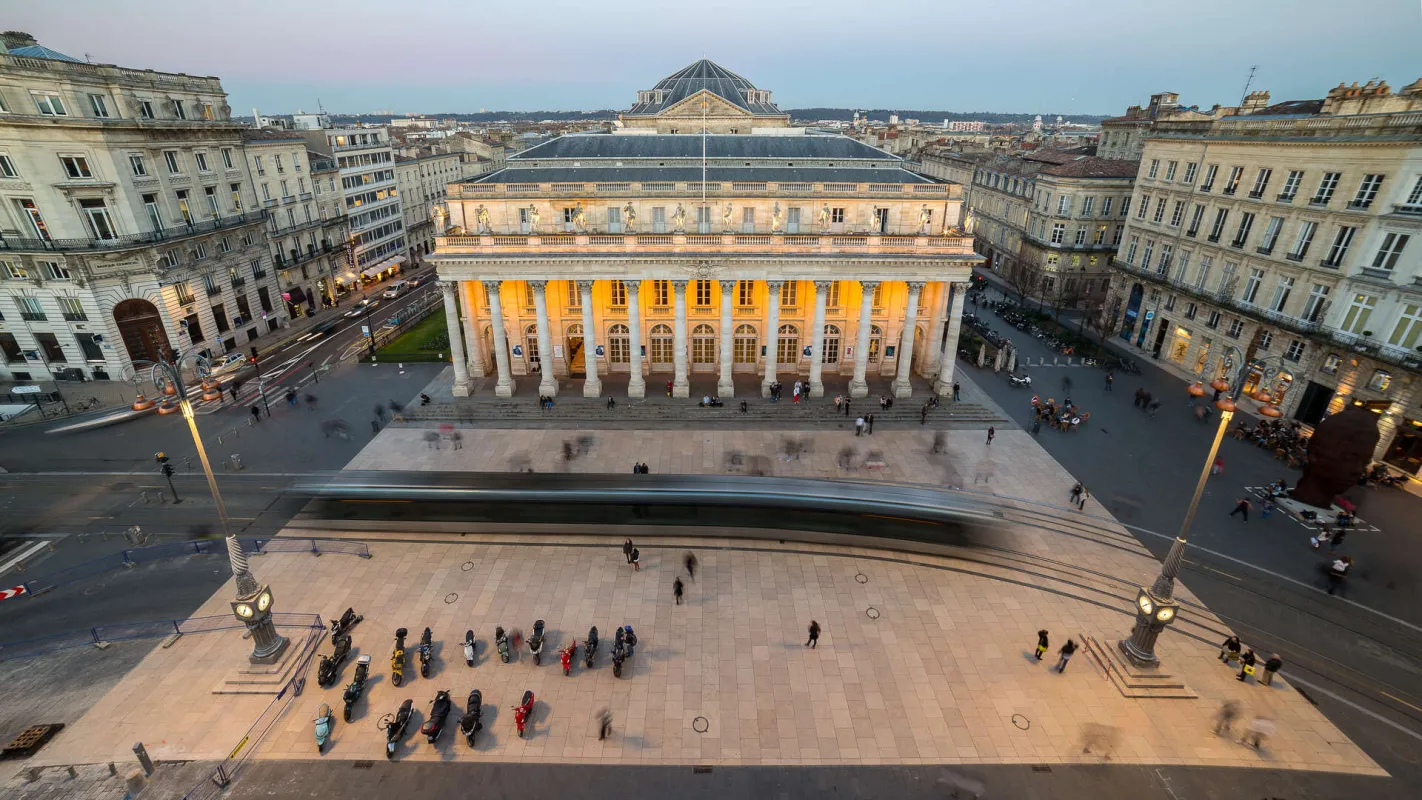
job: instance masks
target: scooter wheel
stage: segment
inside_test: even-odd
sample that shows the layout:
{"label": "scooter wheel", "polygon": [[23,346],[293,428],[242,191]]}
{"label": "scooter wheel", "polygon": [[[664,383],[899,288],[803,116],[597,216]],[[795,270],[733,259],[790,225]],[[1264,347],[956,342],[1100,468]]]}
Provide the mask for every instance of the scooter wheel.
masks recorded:
{"label": "scooter wheel", "polygon": [[401,686],[403,682],[402,674],[398,673],[392,673],[392,684],[397,687]]}
{"label": "scooter wheel", "polygon": [[350,722],[352,717],[352,708],[349,704],[344,708],[343,718],[345,722]]}
{"label": "scooter wheel", "polygon": [[428,666],[421,666],[420,673],[422,678],[428,678],[429,674]]}
{"label": "scooter wheel", "polygon": [[538,654],[534,654],[533,660],[535,665],[541,665],[541,656]]}

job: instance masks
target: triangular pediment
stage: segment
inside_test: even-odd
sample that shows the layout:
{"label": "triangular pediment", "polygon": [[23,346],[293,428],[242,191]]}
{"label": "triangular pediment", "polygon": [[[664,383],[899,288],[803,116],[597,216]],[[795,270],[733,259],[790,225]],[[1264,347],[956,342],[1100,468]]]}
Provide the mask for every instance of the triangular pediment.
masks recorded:
{"label": "triangular pediment", "polygon": [[[745,109],[737,106],[709,91],[704,89],[657,113],[658,117],[699,118],[704,115],[708,117],[734,117],[749,118],[753,115]],[[703,101],[706,105],[703,112]]]}

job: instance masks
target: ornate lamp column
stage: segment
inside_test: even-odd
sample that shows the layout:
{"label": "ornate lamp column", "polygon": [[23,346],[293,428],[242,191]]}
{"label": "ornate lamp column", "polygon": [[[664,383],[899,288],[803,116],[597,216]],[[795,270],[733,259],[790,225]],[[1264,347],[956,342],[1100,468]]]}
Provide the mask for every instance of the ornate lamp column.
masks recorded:
{"label": "ornate lamp column", "polygon": [[229,535],[226,540],[230,563],[236,580],[237,597],[231,604],[234,615],[247,627],[255,647],[248,659],[255,664],[272,664],[277,662],[289,644],[289,640],[277,633],[271,619],[273,597],[269,587],[258,583],[250,572],[246,555],[235,535]]}

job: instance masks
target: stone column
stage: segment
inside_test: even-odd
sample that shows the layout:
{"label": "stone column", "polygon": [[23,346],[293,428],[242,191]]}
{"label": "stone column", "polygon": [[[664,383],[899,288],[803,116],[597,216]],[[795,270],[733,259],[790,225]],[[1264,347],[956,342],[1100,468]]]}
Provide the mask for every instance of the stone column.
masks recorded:
{"label": "stone column", "polygon": [[911,374],[914,339],[916,326],[919,297],[925,284],[921,281],[907,282],[908,295],[897,363],[896,377],[893,383],[894,397],[901,399],[911,397],[912,393],[910,378]]}
{"label": "stone column", "polygon": [[934,388],[935,393],[941,397],[951,397],[955,373],[958,343],[961,331],[964,303],[969,284],[965,282],[956,282],[949,285],[952,293],[951,306],[948,318],[948,333],[940,355],[938,372]]}
{"label": "stone column", "polygon": [[815,290],[815,303],[813,321],[809,377],[809,397],[821,397],[825,394],[822,382],[822,370],[823,346],[827,295],[830,285],[829,281],[814,281],[813,285]]}
{"label": "stone column", "polygon": [[940,367],[941,345],[943,338],[944,320],[949,300],[951,283],[935,283],[939,287],[939,295],[935,300],[932,309],[926,342],[927,351],[923,355],[925,361],[920,372],[927,378],[935,377]]}
{"label": "stone column", "polygon": [[780,294],[784,281],[766,281],[768,312],[766,319],[767,327],[761,340],[766,343],[765,372],[762,384],[762,397],[768,397],[770,393],[770,386],[776,382],[777,374],[778,340],[780,301]]}
{"label": "stone column", "polygon": [[440,281],[440,288],[442,293],[451,348],[451,359],[454,370],[455,380],[452,392],[455,397],[467,397],[470,393],[470,384],[458,309],[455,297],[456,283],[448,281]]}
{"label": "stone column", "polygon": [[645,398],[645,383],[643,375],[643,362],[641,352],[640,304],[639,300],[640,280],[623,281],[627,294],[629,321],[629,373],[628,394],[629,398]]}
{"label": "stone column", "polygon": [[674,370],[673,397],[684,398],[689,397],[689,383],[687,373],[687,329],[686,291],[688,280],[672,281],[674,292]]}
{"label": "stone column", "polygon": [[494,354],[498,377],[494,394],[499,397],[511,397],[514,393],[516,386],[511,374],[509,359],[509,351],[501,306],[501,280],[485,280],[483,283],[489,299]]}
{"label": "stone column", "polygon": [[878,285],[878,281],[860,281],[862,292],[861,305],[857,330],[853,377],[850,383],[850,397],[861,398],[868,395],[867,379],[868,349],[871,336],[873,295]]}
{"label": "stone column", "polygon": [[585,397],[600,397],[601,385],[598,370],[594,332],[594,320],[592,306],[592,289],[595,281],[581,280],[576,282],[579,290],[583,331],[583,348],[586,374],[583,391]]}
{"label": "stone column", "polygon": [[733,357],[732,320],[732,307],[737,280],[720,280],[721,293],[720,330],[720,371],[717,390],[720,397],[728,399],[734,396],[734,385],[732,377]]}
{"label": "stone column", "polygon": [[538,344],[540,352],[540,371],[539,394],[551,397],[556,396],[558,387],[554,371],[554,365],[546,297],[546,280],[529,281],[534,293]]}
{"label": "stone column", "polygon": [[473,281],[461,281],[459,296],[463,309],[463,324],[466,340],[468,370],[471,378],[482,378],[487,376],[487,355],[484,351],[484,343],[477,323],[476,308],[477,300]]}

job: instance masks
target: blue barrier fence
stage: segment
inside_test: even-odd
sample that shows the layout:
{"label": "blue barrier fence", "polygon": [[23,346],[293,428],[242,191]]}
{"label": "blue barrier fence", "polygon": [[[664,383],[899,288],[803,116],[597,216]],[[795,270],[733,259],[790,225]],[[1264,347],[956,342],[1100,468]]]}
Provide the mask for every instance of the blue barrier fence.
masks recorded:
{"label": "blue barrier fence", "polygon": [[[196,634],[243,628],[243,624],[230,614],[189,618],[122,623],[10,642],[0,643],[0,661],[37,657],[68,649],[106,642],[114,642],[147,638],[162,638],[175,634]],[[288,613],[272,613],[273,624],[278,627],[325,629],[325,624],[318,614]]]}
{"label": "blue barrier fence", "polygon": [[[110,570],[162,559],[194,555],[226,554],[226,547],[224,539],[201,539],[134,548],[96,558],[51,574],[32,579],[24,583],[27,595],[32,597],[66,584],[87,579]],[[368,546],[364,543],[339,540],[313,539],[295,539],[281,537],[272,539],[239,539],[244,551],[249,553],[298,552],[310,552],[316,555],[327,553],[354,555],[366,558],[370,557]]]}

